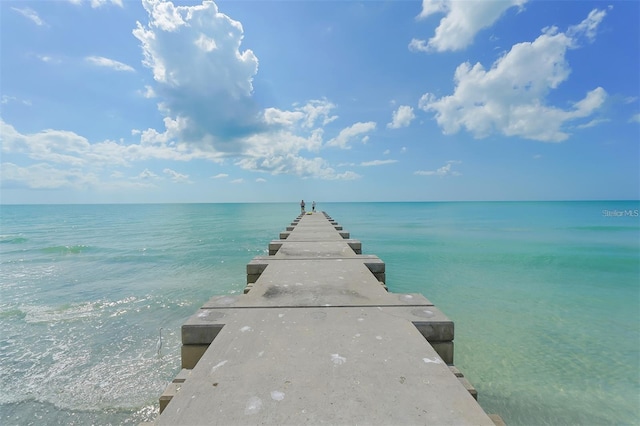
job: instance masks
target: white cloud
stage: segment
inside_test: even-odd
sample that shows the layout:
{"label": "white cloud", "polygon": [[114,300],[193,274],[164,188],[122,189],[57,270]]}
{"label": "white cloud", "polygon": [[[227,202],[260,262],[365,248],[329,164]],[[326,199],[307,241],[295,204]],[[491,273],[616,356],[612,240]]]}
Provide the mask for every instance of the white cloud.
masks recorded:
{"label": "white cloud", "polygon": [[40,17],[36,11],[28,7],[22,8],[12,7],[11,9],[20,14],[26,18],[30,20],[38,26],[44,26],[47,24]]}
{"label": "white cloud", "polygon": [[377,166],[395,163],[397,162],[397,160],[389,159],[387,160],[376,160],[365,162],[360,163],[360,166],[366,167],[373,166]]}
{"label": "white cloud", "polygon": [[258,183],[262,183],[267,182],[267,180],[263,178],[258,178],[254,181]]}
{"label": "white cloud", "polygon": [[634,123],[640,123],[640,113],[638,113],[634,115],[629,119],[629,122]]}
{"label": "white cloud", "polygon": [[235,179],[231,181],[230,182],[230,183],[235,184],[241,184],[245,181],[241,178],[237,178],[239,179]]}
{"label": "white cloud", "polygon": [[408,49],[413,52],[427,52],[430,50],[428,45],[426,41],[425,40],[413,38],[409,44]]}
{"label": "white cloud", "polygon": [[416,19],[424,19],[434,14],[445,14],[435,31],[435,35],[428,41],[413,39],[409,46],[409,50],[420,51],[432,50],[436,51],[461,50],[471,44],[476,34],[481,30],[490,26],[501,17],[504,12],[513,7],[522,7],[527,0],[495,0],[472,1],[444,0],[423,0],[422,10]]}
{"label": "white cloud", "polygon": [[219,179],[228,177],[229,175],[225,173],[222,173],[218,174],[212,177],[214,179]]}
{"label": "white cloud", "polygon": [[349,149],[349,142],[358,136],[373,131],[376,127],[376,122],[358,122],[348,127],[343,129],[339,132],[338,136],[332,139],[327,142],[327,146],[334,146],[339,147],[343,149]]}
{"label": "white cloud", "polygon": [[412,106],[401,105],[397,110],[393,112],[392,117],[392,122],[388,123],[387,127],[392,129],[396,129],[409,126],[411,122],[415,117]]}
{"label": "white cloud", "polygon": [[[567,35],[572,38],[576,38],[582,36],[586,37],[589,41],[593,41],[595,39],[597,28],[606,15],[606,10],[601,10],[593,9],[585,19],[580,23],[574,26],[570,26],[567,31]],[[609,6],[608,9],[611,10],[613,6]]]}
{"label": "white cloud", "polygon": [[266,108],[263,115],[265,123],[269,125],[279,125],[287,127],[299,126],[304,129],[310,129],[317,125],[325,125],[333,121],[339,117],[330,114],[335,107],[335,105],[325,99],[319,100],[310,100],[304,105],[300,106],[294,105],[294,111],[281,110],[276,108]]}
{"label": "white cloud", "polygon": [[97,66],[110,68],[114,70],[119,71],[134,72],[135,70],[130,66],[121,62],[111,59],[103,57],[97,56],[90,56],[85,58],[86,61],[92,64]]}
{"label": "white cloud", "polygon": [[[92,8],[98,8],[103,6],[104,5],[111,4],[116,5],[123,8],[123,4],[122,0],[87,0],[85,2],[89,2]],[[74,4],[79,5],[85,1],[85,0],[68,0],[70,2]]]}
{"label": "white cloud", "polygon": [[[180,144],[189,151],[206,153],[215,158],[234,158],[234,164],[246,170],[329,179],[335,179],[339,174],[321,157],[305,158],[308,153],[318,153],[323,147],[324,127],[338,118],[333,112],[336,106],[326,99],[311,100],[301,104],[294,104],[290,110],[275,108],[260,109],[253,99],[253,79],[258,69],[258,59],[249,48],[242,51],[243,28],[241,23],[220,12],[214,2],[206,2],[193,6],[183,6],[160,0],[142,0],[149,17],[147,24],[138,23],[132,34],[141,41],[144,58],[143,64],[153,71],[155,86],[146,90],[159,98],[159,110],[164,116],[165,129],[146,129],[141,136],[141,146],[169,146],[173,143]],[[367,136],[356,127],[346,130],[335,140],[345,146],[351,138]]]}
{"label": "white cloud", "polygon": [[145,85],[145,87],[144,91],[139,91],[140,94],[145,98],[149,99],[154,98],[157,96],[155,92],[151,86],[147,85]]}
{"label": "white cloud", "polygon": [[151,180],[159,179],[159,176],[156,174],[147,169],[144,169],[138,176],[139,179],[144,180],[148,180],[153,179]]}
{"label": "white cloud", "polygon": [[584,124],[578,125],[577,128],[580,129],[591,128],[603,123],[609,122],[612,120],[608,119],[594,119]]}
{"label": "white cloud", "polygon": [[243,28],[241,23],[220,12],[214,1],[192,6],[175,6],[172,2],[159,0],[142,0],[149,17],[147,25],[138,22],[133,34],[141,43],[144,56],[143,64],[152,69],[156,85],[153,89],[157,96],[162,99],[162,113],[174,120],[183,120],[189,124],[179,131],[180,140],[192,143],[209,145],[222,153],[237,154],[243,150],[242,138],[260,130],[263,123],[258,118],[258,109],[251,97],[253,90],[252,80],[258,69],[258,60],[251,50],[240,50],[243,37]]}
{"label": "white cloud", "polygon": [[169,168],[165,168],[162,172],[169,176],[170,179],[175,183],[191,183],[189,180],[189,176],[184,174],[179,173]]}
{"label": "white cloud", "polygon": [[12,163],[6,162],[1,164],[0,176],[3,186],[12,185],[19,185],[34,189],[48,189],[65,188],[86,189],[95,186],[98,182],[98,178],[94,173],[88,172],[73,168],[65,170],[57,168],[45,163],[34,164],[26,167],[21,167]]}
{"label": "white cloud", "polygon": [[51,56],[45,55],[36,55],[37,58],[43,62],[48,63],[59,63],[62,61],[59,59],[55,58]]}
{"label": "white cloud", "polygon": [[[553,28],[547,28],[535,41],[516,44],[487,70],[480,64],[463,63],[456,68],[454,79],[456,86],[452,95],[437,98],[429,92],[420,98],[419,107],[424,110],[435,113],[435,118],[445,134],[455,134],[463,128],[479,139],[496,132],[506,135],[548,142],[561,142],[570,136],[563,130],[563,125],[568,121],[587,117],[603,105],[608,93],[599,87],[587,93],[584,99],[574,103],[572,108],[567,110],[546,105],[545,99],[548,93],[568,79],[570,68],[565,56],[568,49],[579,47],[579,37],[586,34],[574,29],[572,37]],[[581,28],[585,31],[593,31],[593,25],[581,25],[572,28]]]}
{"label": "white cloud", "polygon": [[451,168],[455,164],[460,164],[462,161],[454,160],[450,160],[443,166],[435,170],[430,170],[426,171],[422,170],[414,172],[414,174],[418,175],[429,176],[437,176],[441,177],[450,176],[460,176],[461,174]]}
{"label": "white cloud", "polygon": [[28,106],[32,105],[31,101],[27,100],[21,100],[13,96],[3,95],[0,99],[0,104],[7,104],[15,102],[18,103]]}
{"label": "white cloud", "polygon": [[132,162],[154,159],[160,159],[178,161],[187,161],[195,159],[202,159],[216,162],[222,160],[217,154],[180,144],[172,144],[172,140],[162,138],[167,134],[155,135],[153,130],[146,130],[140,134],[140,143],[132,143],[128,144],[108,140],[99,142],[92,142],[74,132],[48,129],[32,134],[22,134],[13,127],[0,119],[1,148],[3,153],[10,154],[23,154],[33,160],[62,164],[75,167],[102,168],[113,166],[130,166]]}

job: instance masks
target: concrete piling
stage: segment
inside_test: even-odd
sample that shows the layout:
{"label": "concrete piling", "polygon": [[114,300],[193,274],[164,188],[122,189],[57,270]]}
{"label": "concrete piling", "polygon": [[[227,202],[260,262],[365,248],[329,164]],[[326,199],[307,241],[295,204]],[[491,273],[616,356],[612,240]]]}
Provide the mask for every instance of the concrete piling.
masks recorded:
{"label": "concrete piling", "polygon": [[489,417],[477,403],[477,392],[454,365],[454,324],[422,294],[391,294],[386,287],[385,263],[376,256],[362,254],[362,245],[325,212],[301,214],[269,246],[268,256],[257,256],[246,265],[247,284],[243,295],[214,296],[182,325],[182,371],[160,397],[161,413],[153,423],[160,425],[215,424],[235,425],[244,424],[427,424],[486,425],[503,424],[499,416]]}

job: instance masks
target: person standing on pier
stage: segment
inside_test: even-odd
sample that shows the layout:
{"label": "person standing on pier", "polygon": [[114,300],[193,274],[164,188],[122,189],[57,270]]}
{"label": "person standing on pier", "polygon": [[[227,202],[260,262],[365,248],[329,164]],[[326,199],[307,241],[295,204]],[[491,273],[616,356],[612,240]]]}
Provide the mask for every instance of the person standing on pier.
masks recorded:
{"label": "person standing on pier", "polygon": [[301,208],[301,213],[304,214],[305,212],[305,204],[304,200],[301,200],[300,206]]}
{"label": "person standing on pier", "polygon": [[312,212],[315,212],[316,204],[316,203],[314,200],[312,203]]}

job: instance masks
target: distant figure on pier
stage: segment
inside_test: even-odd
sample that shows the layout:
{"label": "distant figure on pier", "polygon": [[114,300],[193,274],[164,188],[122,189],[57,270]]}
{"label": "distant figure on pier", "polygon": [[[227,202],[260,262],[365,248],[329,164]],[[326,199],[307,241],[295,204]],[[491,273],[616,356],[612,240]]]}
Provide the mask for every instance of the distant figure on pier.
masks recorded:
{"label": "distant figure on pier", "polygon": [[316,207],[316,203],[314,200],[312,203],[312,212],[315,212]]}
{"label": "distant figure on pier", "polygon": [[301,208],[301,213],[304,214],[305,212],[305,204],[304,200],[301,200],[300,206]]}

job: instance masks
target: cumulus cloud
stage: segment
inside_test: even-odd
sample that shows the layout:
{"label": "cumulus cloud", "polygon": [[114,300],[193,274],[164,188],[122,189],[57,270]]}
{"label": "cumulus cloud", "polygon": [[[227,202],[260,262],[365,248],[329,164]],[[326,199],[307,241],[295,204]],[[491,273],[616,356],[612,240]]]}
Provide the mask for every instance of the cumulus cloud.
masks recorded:
{"label": "cumulus cloud", "polygon": [[435,14],[445,14],[435,31],[434,35],[429,41],[413,39],[408,48],[414,51],[454,51],[463,49],[472,43],[475,36],[479,31],[490,26],[501,17],[504,12],[513,7],[521,8],[528,0],[493,0],[471,1],[445,0],[423,0],[422,10],[416,19],[421,20]]}
{"label": "cumulus cloud", "polygon": [[342,129],[336,137],[331,139],[327,142],[327,146],[333,146],[338,147],[344,149],[348,149],[350,148],[349,144],[352,140],[361,135],[364,135],[376,129],[376,122],[369,121],[371,122],[358,122],[346,128]]}
{"label": "cumulus cloud", "polygon": [[214,179],[219,179],[228,177],[229,175],[225,173],[220,173],[212,177]]}
{"label": "cumulus cloud", "polygon": [[387,128],[396,129],[409,126],[411,122],[415,117],[415,115],[412,107],[403,105],[393,112],[392,117],[392,121],[387,124]]}
{"label": "cumulus cloud", "polygon": [[[242,48],[243,32],[242,24],[221,12],[214,2],[206,1],[199,5],[189,6],[176,5],[166,0],[142,0],[149,19],[148,23],[138,23],[132,34],[141,42],[144,59],[143,64],[153,72],[155,84],[143,93],[155,96],[159,101],[159,110],[164,116],[164,129],[147,129],[141,133],[141,144],[145,146],[168,145],[179,142],[193,151],[207,152],[219,157],[233,158],[234,164],[246,170],[331,179],[339,177],[352,178],[350,174],[338,173],[317,154],[325,145],[324,140],[325,126],[339,118],[333,112],[336,106],[326,99],[317,99],[294,105],[289,109],[272,108],[260,109],[253,99],[253,79],[258,70],[258,59],[251,50]],[[366,123],[357,123],[336,137],[332,143],[344,147],[356,136],[366,137]]]}
{"label": "cumulus cloud", "polygon": [[587,117],[601,107],[607,97],[605,89],[598,87],[588,92],[583,99],[574,103],[569,110],[546,105],[546,96],[568,78],[571,70],[565,56],[568,49],[578,48],[583,37],[589,38],[594,29],[594,22],[601,22],[602,14],[592,12],[586,20],[565,33],[559,32],[557,28],[546,28],[535,41],[516,44],[487,70],[480,62],[473,65],[467,62],[457,66],[454,77],[455,87],[454,94],[438,98],[429,92],[421,97],[419,107],[425,111],[434,112],[436,120],[446,134],[454,134],[464,128],[478,138],[483,138],[495,132],[507,135],[548,142],[560,142],[570,137],[563,129],[563,125],[568,121]]}
{"label": "cumulus cloud", "polygon": [[153,0],[143,0],[143,5],[149,16],[148,24],[138,23],[132,34],[141,42],[144,57],[143,64],[152,70],[156,86],[152,89],[162,100],[162,113],[175,120],[182,120],[188,124],[179,130],[180,140],[201,144],[206,144],[221,152],[236,154],[243,150],[242,137],[256,132],[259,128],[258,110],[251,97],[253,90],[252,80],[258,69],[258,59],[250,49],[240,50],[244,32],[241,23],[220,12],[214,2],[208,1],[196,6],[175,6],[171,1]]}
{"label": "cumulus cloud", "polygon": [[459,176],[461,175],[458,171],[452,170],[452,166],[459,163],[460,165],[461,161],[455,160],[450,160],[443,166],[435,170],[421,170],[413,172],[417,175],[428,176],[437,176],[441,177],[450,176]]}
{"label": "cumulus cloud", "polygon": [[44,20],[42,20],[36,11],[28,7],[22,8],[12,7],[11,9],[20,14],[34,23],[38,26],[45,26],[46,24]]}
{"label": "cumulus cloud", "polygon": [[111,59],[99,56],[90,56],[85,58],[87,62],[97,66],[109,68],[118,71],[134,72],[135,70],[130,66],[121,62]]}

